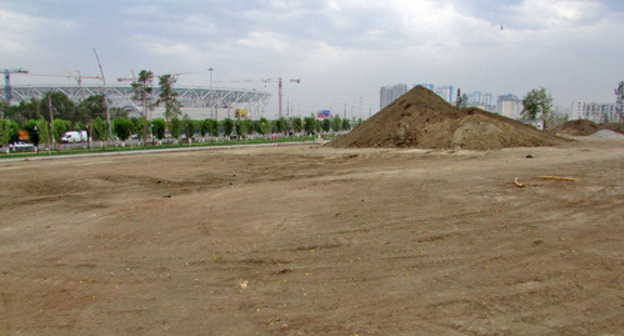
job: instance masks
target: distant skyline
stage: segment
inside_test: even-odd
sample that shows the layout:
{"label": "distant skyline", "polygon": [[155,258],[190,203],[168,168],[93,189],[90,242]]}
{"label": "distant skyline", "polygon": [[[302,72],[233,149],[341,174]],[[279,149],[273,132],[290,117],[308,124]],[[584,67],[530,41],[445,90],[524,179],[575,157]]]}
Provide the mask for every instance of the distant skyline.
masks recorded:
{"label": "distant skyline", "polygon": [[[572,100],[581,99],[607,103],[616,100],[613,91],[624,78],[624,0],[503,0],[494,2],[483,0],[399,0],[377,1],[327,0],[258,0],[254,1],[184,0],[85,1],[35,0],[28,1],[4,0],[0,5],[0,69],[22,67],[36,73],[60,74],[79,69],[84,76],[100,76],[93,49],[97,49],[109,84],[117,84],[117,77],[131,77],[131,71],[150,70],[157,74],[193,72],[179,77],[178,86],[210,86],[210,67],[215,87],[242,87],[270,91],[273,95],[266,112],[270,117],[277,114],[277,83],[260,83],[261,78],[284,77],[284,111],[288,103],[297,114],[307,114],[330,108],[342,115],[344,108],[364,117],[379,110],[379,88],[386,85],[427,83],[448,84],[465,92],[480,91],[501,95],[511,93],[521,97],[531,89],[543,86],[549,90],[558,106],[568,108]],[[71,83],[68,79],[14,75],[12,84]],[[256,83],[234,83],[250,78]],[[299,85],[288,81],[292,78],[301,79]],[[85,84],[98,82],[85,80]]]}

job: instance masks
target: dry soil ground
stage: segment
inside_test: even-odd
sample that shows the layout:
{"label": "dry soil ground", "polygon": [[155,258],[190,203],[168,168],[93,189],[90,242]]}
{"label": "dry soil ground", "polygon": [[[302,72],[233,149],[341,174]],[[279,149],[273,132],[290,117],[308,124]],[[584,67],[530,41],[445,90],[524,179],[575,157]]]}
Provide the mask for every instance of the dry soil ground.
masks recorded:
{"label": "dry soil ground", "polygon": [[[583,139],[563,147],[507,149],[487,152],[377,149],[337,149],[309,146],[80,158],[46,161],[0,162],[0,335],[604,335],[623,335],[624,324],[624,141],[616,139]],[[543,179],[543,175],[574,177],[577,181]],[[527,187],[513,186],[515,176]]]}

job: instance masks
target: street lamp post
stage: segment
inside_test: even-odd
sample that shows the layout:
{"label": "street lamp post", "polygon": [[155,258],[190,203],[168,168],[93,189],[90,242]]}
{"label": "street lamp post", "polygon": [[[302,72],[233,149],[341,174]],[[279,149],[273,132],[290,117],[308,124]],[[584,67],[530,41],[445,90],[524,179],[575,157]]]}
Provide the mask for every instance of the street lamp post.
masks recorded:
{"label": "street lamp post", "polygon": [[215,120],[219,121],[218,120],[218,114],[217,105],[216,94],[213,89],[213,73],[215,69],[211,67],[207,69],[210,73],[210,90],[214,92],[211,93],[215,94],[215,111],[214,116],[215,114]]}

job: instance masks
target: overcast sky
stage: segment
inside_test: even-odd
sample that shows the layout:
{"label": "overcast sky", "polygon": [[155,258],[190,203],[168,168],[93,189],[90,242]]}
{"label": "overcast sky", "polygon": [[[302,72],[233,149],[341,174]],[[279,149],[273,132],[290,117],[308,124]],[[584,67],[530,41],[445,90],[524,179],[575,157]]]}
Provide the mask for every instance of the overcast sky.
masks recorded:
{"label": "overcast sky", "polygon": [[[430,83],[460,87],[462,92],[481,91],[498,95],[511,93],[521,97],[533,88],[543,86],[550,90],[557,106],[568,108],[572,100],[583,98],[600,102],[615,102],[613,90],[624,77],[624,1],[618,0],[251,0],[244,1],[229,0],[1,0],[0,5],[0,68],[24,67],[32,72],[58,74],[78,70],[85,76],[100,74],[92,48],[97,48],[108,84],[117,84],[117,77],[131,77],[131,70],[147,69],[157,73],[193,72],[179,77],[178,86],[209,86],[211,67],[215,86],[266,89],[274,94],[266,113],[271,117],[277,113],[277,83],[237,84],[235,80],[284,77],[284,103],[289,102],[296,114],[308,114],[317,110],[330,108],[341,115],[345,110],[366,116],[379,110],[379,87],[384,85]],[[70,83],[67,79],[13,75],[13,84]],[[300,77],[300,84],[289,82]]]}

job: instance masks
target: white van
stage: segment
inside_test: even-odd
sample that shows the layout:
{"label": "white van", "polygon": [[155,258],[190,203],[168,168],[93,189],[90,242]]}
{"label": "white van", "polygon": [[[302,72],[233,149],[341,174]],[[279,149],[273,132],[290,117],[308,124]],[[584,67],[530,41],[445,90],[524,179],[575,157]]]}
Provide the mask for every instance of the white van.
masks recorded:
{"label": "white van", "polygon": [[87,132],[85,131],[76,132],[78,131],[70,131],[65,133],[63,137],[61,139],[62,142],[67,143],[73,143],[78,142],[87,141]]}

